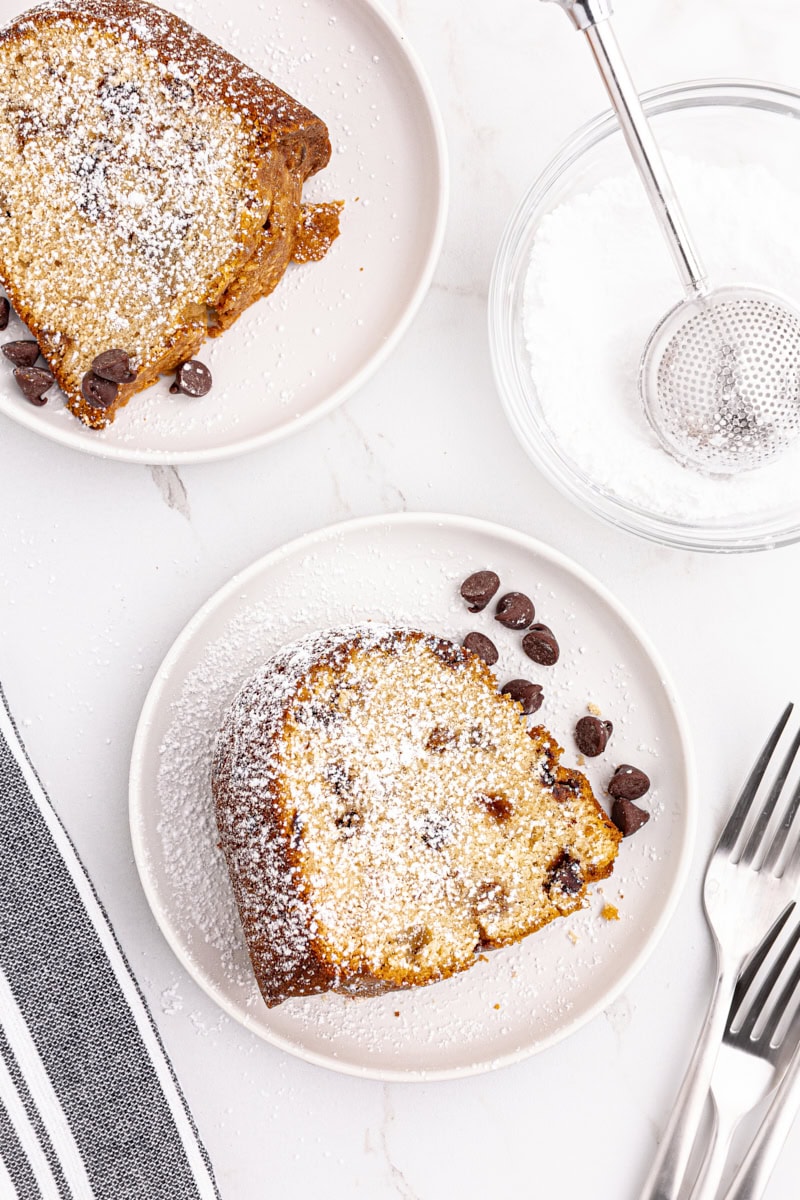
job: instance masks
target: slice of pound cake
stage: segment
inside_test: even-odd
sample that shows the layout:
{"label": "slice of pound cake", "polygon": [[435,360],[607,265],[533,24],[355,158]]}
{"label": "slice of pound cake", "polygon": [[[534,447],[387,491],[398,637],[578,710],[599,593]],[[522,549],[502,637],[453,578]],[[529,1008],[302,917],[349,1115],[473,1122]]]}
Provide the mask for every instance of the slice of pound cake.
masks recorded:
{"label": "slice of pound cake", "polygon": [[560,748],[542,728],[526,731],[519,702],[501,693],[488,667],[473,652],[414,630],[369,626],[311,635],[279,652],[239,691],[218,734],[212,780],[220,836],[256,977],[267,1005],[326,990],[363,995],[431,983],[470,967],[480,951],[508,945],[582,905],[587,884],[611,873],[620,835],[594,799],[586,778],[559,765]]}
{"label": "slice of pound cake", "polygon": [[[247,306],[276,287],[297,245],[306,260],[315,209],[300,205],[303,182],[329,162],[330,143],[322,120],[177,17],[141,0],[51,0],[0,29],[0,278],[15,308],[35,337],[73,412],[91,427],[105,427],[131,395],[193,357],[206,336],[223,332]],[[125,353],[131,369],[107,373],[99,384],[91,367],[98,356],[112,350]],[[327,241],[335,236],[328,204],[323,215]]]}

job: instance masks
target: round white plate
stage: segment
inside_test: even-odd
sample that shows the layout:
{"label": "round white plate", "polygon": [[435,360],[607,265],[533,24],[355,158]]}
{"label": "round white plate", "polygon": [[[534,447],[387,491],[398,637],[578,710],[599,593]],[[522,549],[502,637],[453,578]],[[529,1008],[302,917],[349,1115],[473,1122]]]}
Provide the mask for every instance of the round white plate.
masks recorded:
{"label": "round white plate", "polygon": [[[674,907],[688,864],[694,824],[694,775],[684,721],[667,676],[646,638],[608,592],[576,564],[526,535],[470,518],[424,514],[402,514],[354,521],[310,534],[273,552],[236,577],[203,606],[177,639],[157,674],[143,709],[133,748],[130,793],[133,846],[145,892],[164,934],[187,970],[223,1009],[261,1037],[307,1060],[353,1074],[398,1080],[444,1078],[494,1068],[544,1048],[582,1025],[620,992],[651,950]],[[307,631],[367,619],[412,625],[460,640],[471,628],[490,633],[502,654],[496,671],[503,679],[522,675],[543,683],[546,700],[538,716],[565,746],[564,763],[576,765],[573,725],[592,703],[615,725],[610,749],[585,767],[599,797],[616,763],[631,762],[646,770],[654,784],[645,801],[653,817],[636,835],[622,842],[614,876],[593,888],[586,908],[515,945],[487,956],[468,972],[427,988],[359,1001],[331,994],[295,1000],[267,1010],[255,985],[216,835],[209,781],[212,746],[222,713],[244,680],[277,648]],[[538,619],[553,627],[563,651],[554,668],[539,667],[521,654],[521,635],[500,628],[488,611],[471,616],[458,593],[465,575],[488,566],[498,571],[504,588],[527,591],[535,601]],[[606,904],[617,907],[619,920],[606,920],[600,913]]]}
{"label": "round white plate", "polygon": [[[90,453],[128,461],[178,464],[219,459],[260,447],[307,425],[360,387],[396,346],[426,293],[441,246],[447,205],[446,151],[440,118],[429,85],[401,32],[371,0],[293,0],[279,5],[246,0],[160,0],[168,7],[293,95],[326,120],[334,149],[330,165],[305,185],[306,200],[345,200],[340,236],[322,263],[290,266],[275,292],[246,311],[226,334],[205,344],[199,355],[211,368],[215,385],[204,399],[170,396],[166,379],[134,398],[106,431],[91,431],[68,412],[59,393],[39,410],[21,396],[8,370],[0,369],[0,411],[48,438]],[[0,23],[10,19],[24,7],[18,0],[0,0]],[[21,324],[14,322],[2,340],[23,336]]]}

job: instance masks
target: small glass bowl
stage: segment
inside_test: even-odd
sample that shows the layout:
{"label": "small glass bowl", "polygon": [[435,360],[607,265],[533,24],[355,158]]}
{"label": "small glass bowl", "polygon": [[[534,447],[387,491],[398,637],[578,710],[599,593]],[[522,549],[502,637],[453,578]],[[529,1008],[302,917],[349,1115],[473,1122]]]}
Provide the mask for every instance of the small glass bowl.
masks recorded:
{"label": "small glass bowl", "polygon": [[[525,195],[507,225],[496,256],[489,295],[489,337],[496,378],[507,415],[526,452],[554,485],[588,510],[623,529],[672,547],[715,552],[737,552],[778,547],[800,540],[800,482],[793,500],[741,514],[697,521],[675,517],[629,503],[592,478],[570,458],[569,446],[560,444],[547,423],[533,381],[524,330],[523,295],[532,246],[543,218],[565,201],[588,192],[604,179],[631,171],[631,161],[614,113],[600,115],[572,136]],[[800,92],[771,85],[735,80],[710,80],[673,85],[644,94],[643,105],[662,149],[713,164],[758,163],[767,168],[779,181],[796,182],[800,150]],[[580,336],[576,330],[576,354],[580,348]]]}

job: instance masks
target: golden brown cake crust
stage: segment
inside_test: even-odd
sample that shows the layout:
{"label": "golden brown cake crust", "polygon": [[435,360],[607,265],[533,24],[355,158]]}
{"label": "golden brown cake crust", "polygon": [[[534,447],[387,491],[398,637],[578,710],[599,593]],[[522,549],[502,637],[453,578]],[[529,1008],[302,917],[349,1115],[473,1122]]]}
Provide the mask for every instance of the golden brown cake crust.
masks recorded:
{"label": "golden brown cake crust", "polygon": [[583,774],[559,766],[560,747],[541,726],[526,734],[519,703],[499,693],[493,676],[481,659],[453,643],[413,630],[371,626],[312,635],[278,653],[237,695],[218,735],[212,778],[218,828],[257,981],[267,1004],[329,990],[364,996],[437,981],[472,965],[477,953],[507,945],[582,905],[588,884],[611,873],[620,835],[596,801]]}
{"label": "golden brown cake crust", "polygon": [[[119,309],[119,330],[102,322],[101,300],[74,314],[65,296],[58,303],[59,268],[43,259],[42,212],[27,212],[16,194],[0,224],[0,277],[17,312],[36,338],[75,414],[92,427],[104,427],[132,395],[195,354],[207,335],[222,332],[253,302],[274,289],[292,256],[304,181],[329,161],[330,145],[325,124],[301,104],[174,15],[140,0],[55,0],[22,15],[0,30],[0,75],[6,85],[0,93],[0,149],[5,176],[16,180],[31,171],[33,188],[47,189],[49,168],[62,183],[70,168],[89,187],[120,177],[104,209],[71,206],[53,217],[53,243],[66,225],[77,245],[104,245],[110,264],[123,263],[132,292],[148,272],[152,273],[153,310],[164,311],[162,326],[147,327],[140,296],[125,309],[125,278],[111,297]],[[198,142],[195,168],[209,176],[185,204],[186,186],[169,212],[170,187],[175,185],[175,165],[161,149],[148,164],[139,145],[132,182],[124,175],[126,122],[136,121],[136,104],[116,106],[104,92],[130,88],[138,67],[151,107],[147,127],[176,136],[194,120],[208,144],[216,130],[230,166],[230,202],[222,204],[210,228],[201,228],[213,191],[213,163],[205,165],[206,149]],[[135,383],[120,386],[116,402],[107,411],[89,406],[81,395],[80,382],[94,356],[113,346],[127,350],[138,373]],[[119,212],[147,169],[151,200],[144,224],[151,218],[153,194],[168,216],[175,216],[170,237],[145,243],[141,225]],[[92,133],[85,148],[71,144],[69,164],[54,162],[61,140],[51,97],[61,89],[65,98],[57,119],[69,118],[68,133],[82,120]],[[20,83],[18,96],[13,89],[28,54],[38,55],[47,78],[44,91]],[[98,79],[73,77],[69,70],[85,45],[98,60]],[[216,260],[202,259],[202,247],[225,223]],[[180,273],[181,254],[190,263],[194,237],[197,247],[195,276]],[[49,257],[69,260],[69,241],[54,247]],[[41,111],[49,105],[49,128]],[[153,192],[152,179],[162,180]]]}

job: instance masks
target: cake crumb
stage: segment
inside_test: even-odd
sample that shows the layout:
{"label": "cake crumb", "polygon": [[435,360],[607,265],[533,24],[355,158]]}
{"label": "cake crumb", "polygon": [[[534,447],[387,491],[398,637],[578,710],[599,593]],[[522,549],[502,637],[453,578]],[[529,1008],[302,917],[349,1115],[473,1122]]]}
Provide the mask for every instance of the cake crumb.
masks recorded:
{"label": "cake crumb", "polygon": [[619,909],[614,905],[606,902],[601,911],[601,916],[607,921],[618,921],[620,918]]}

